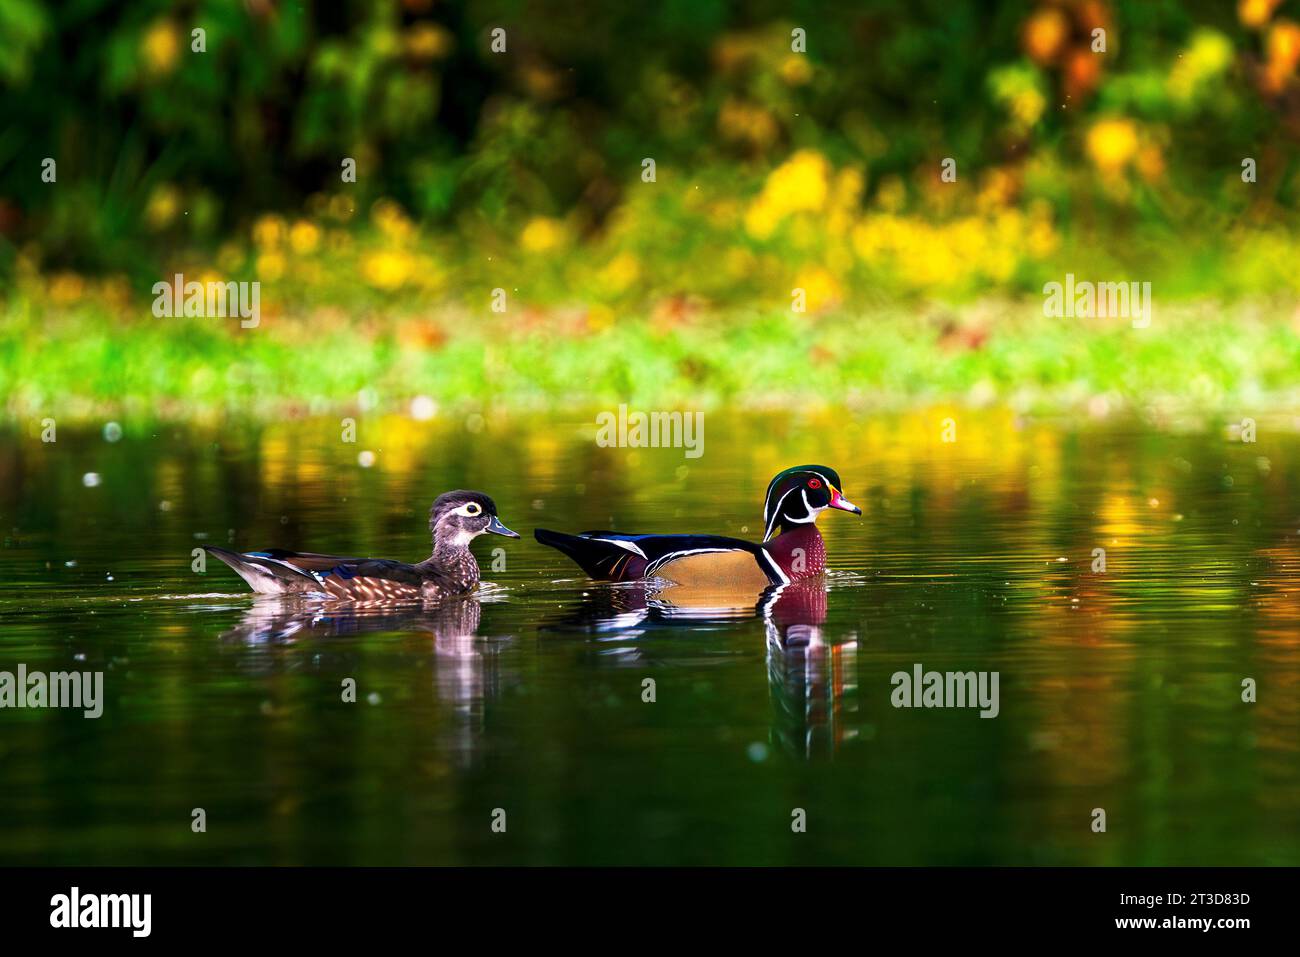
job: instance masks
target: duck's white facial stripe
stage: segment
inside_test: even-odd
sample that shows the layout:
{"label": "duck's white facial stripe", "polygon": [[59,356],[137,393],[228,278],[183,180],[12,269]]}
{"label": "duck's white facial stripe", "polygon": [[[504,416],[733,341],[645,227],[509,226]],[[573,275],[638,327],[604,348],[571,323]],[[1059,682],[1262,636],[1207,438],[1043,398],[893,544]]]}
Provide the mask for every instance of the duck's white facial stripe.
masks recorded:
{"label": "duck's white facial stripe", "polygon": [[769,516],[765,514],[765,531],[763,541],[767,541],[772,535],[777,520],[781,514],[781,507],[785,499],[794,489],[790,489],[778,499],[772,514]]}
{"label": "duck's white facial stripe", "polygon": [[[778,522],[782,517],[793,523],[806,523],[815,522],[819,513],[825,510],[827,506],[817,507],[812,507],[807,498],[806,490],[803,486],[799,486],[805,510],[804,517],[798,517],[782,514],[782,506],[785,500],[795,489],[790,489],[778,499],[773,514],[767,519],[763,541],[768,541],[772,536]],[[822,477],[828,488],[831,484]]]}
{"label": "duck's white facial stripe", "polygon": [[805,517],[801,518],[796,518],[792,516],[787,516],[792,522],[803,523],[815,521],[816,515],[825,509],[825,507],[812,507],[807,498],[806,490],[801,490],[801,493],[805,510]]}
{"label": "duck's white facial stripe", "polygon": [[473,502],[469,502],[452,511],[451,514],[472,518],[482,515],[482,507],[477,503]]}

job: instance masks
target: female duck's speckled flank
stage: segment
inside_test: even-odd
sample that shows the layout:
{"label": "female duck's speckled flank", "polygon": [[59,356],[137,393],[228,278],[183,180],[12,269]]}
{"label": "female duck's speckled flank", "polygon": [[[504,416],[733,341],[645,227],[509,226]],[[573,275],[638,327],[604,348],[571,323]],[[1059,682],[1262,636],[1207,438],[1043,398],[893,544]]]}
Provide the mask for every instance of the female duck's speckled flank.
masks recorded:
{"label": "female duck's speckled flank", "polygon": [[381,600],[434,599],[473,592],[480,579],[480,570],[468,544],[484,531],[513,538],[520,537],[500,522],[494,500],[480,492],[459,490],[440,495],[430,510],[430,526],[433,536],[432,556],[414,565],[394,560],[349,558],[274,549],[243,554],[209,546],[207,551],[224,561],[257,592],[268,594],[299,594],[368,601]]}
{"label": "female duck's speckled flank", "polygon": [[796,581],[820,574],[825,568],[825,545],[814,523],[821,512],[831,507],[860,515],[861,509],[841,496],[839,474],[825,466],[807,465],[788,469],[778,474],[768,486],[764,509],[764,539],[762,544],[720,536],[620,534],[608,531],[591,531],[573,535],[542,529],[535,530],[536,539],[567,554],[594,580],[625,581],[656,577],[689,586],[719,588],[759,588]]}

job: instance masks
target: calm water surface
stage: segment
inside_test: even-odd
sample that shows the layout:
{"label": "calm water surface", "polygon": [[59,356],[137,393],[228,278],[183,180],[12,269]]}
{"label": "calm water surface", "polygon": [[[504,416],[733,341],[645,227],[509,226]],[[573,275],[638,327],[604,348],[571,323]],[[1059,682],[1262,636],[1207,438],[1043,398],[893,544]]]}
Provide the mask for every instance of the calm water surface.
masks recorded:
{"label": "calm water surface", "polygon": [[[106,702],[98,721],[70,711],[0,710],[0,863],[733,864],[1300,864],[1300,439],[1292,427],[1264,428],[1253,445],[1214,429],[1180,433],[1137,424],[1069,425],[949,412],[897,417],[706,417],[706,454],[597,448],[593,416],[564,419],[359,419],[357,444],[341,443],[337,419],[204,427],[125,422],[120,442],[68,427],[49,445],[25,424],[0,434],[0,670],[103,670]],[[832,569],[825,582],[779,595],[705,596],[590,584],[564,557],[531,541],[531,528],[714,532],[758,539],[763,488],[775,470],[808,461],[834,466],[865,516],[822,516]],[[433,608],[360,609],[256,600],[224,565],[193,573],[191,550],[205,543],[420,559],[427,555],[426,509],[437,493],[459,486],[487,491],[523,541],[482,538],[474,545],[490,584],[478,598]],[[1000,711],[894,709],[890,675],[920,662],[927,670],[999,671]],[[941,418],[956,414],[957,442],[941,442]],[[1258,702],[1240,700],[1245,677],[1258,681]],[[1093,808],[1106,809],[1107,833],[1092,833]],[[192,809],[205,809],[207,833],[191,831]],[[791,832],[793,809],[807,812],[807,833]],[[358,682],[358,703],[341,701],[346,678]],[[496,808],[506,812],[506,833],[491,830]],[[1106,572],[1093,572],[1095,548],[1105,548]],[[643,702],[644,679],[655,680],[655,702]]]}

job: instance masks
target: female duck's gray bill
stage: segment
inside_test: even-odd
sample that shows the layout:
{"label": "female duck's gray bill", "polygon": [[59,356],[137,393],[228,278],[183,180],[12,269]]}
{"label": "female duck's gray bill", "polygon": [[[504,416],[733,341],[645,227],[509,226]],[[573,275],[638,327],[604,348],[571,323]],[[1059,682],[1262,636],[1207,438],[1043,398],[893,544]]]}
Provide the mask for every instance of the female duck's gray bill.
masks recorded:
{"label": "female duck's gray bill", "polygon": [[492,516],[489,524],[485,530],[486,532],[513,538],[520,538],[519,534],[511,530],[502,524],[497,516]]}

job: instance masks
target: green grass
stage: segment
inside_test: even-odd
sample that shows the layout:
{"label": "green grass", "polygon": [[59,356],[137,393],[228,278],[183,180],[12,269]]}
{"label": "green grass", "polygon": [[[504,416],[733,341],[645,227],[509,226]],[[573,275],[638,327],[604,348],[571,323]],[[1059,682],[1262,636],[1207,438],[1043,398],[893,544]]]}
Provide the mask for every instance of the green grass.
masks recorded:
{"label": "green grass", "polygon": [[9,418],[53,415],[80,420],[121,413],[180,419],[243,415],[264,417],[365,407],[402,408],[414,395],[430,395],[444,407],[487,406],[523,409],[606,406],[626,402],[646,408],[836,406],[875,408],[951,402],[1007,402],[1030,411],[1071,411],[1103,396],[1113,409],[1157,403],[1249,414],[1295,407],[1300,379],[1300,342],[1288,311],[1257,302],[1222,308],[1205,303],[1157,306],[1151,328],[1139,330],[1117,321],[1043,318],[1040,299],[978,302],[959,307],[897,305],[869,311],[844,310],[817,317],[775,311],[696,313],[670,326],[643,316],[623,316],[601,331],[588,330],[580,314],[515,317],[450,310],[419,315],[361,313],[355,318],[289,312],[264,318],[257,329],[240,329],[237,320],[122,317],[88,303],[57,310],[14,298],[0,308],[0,388]]}

